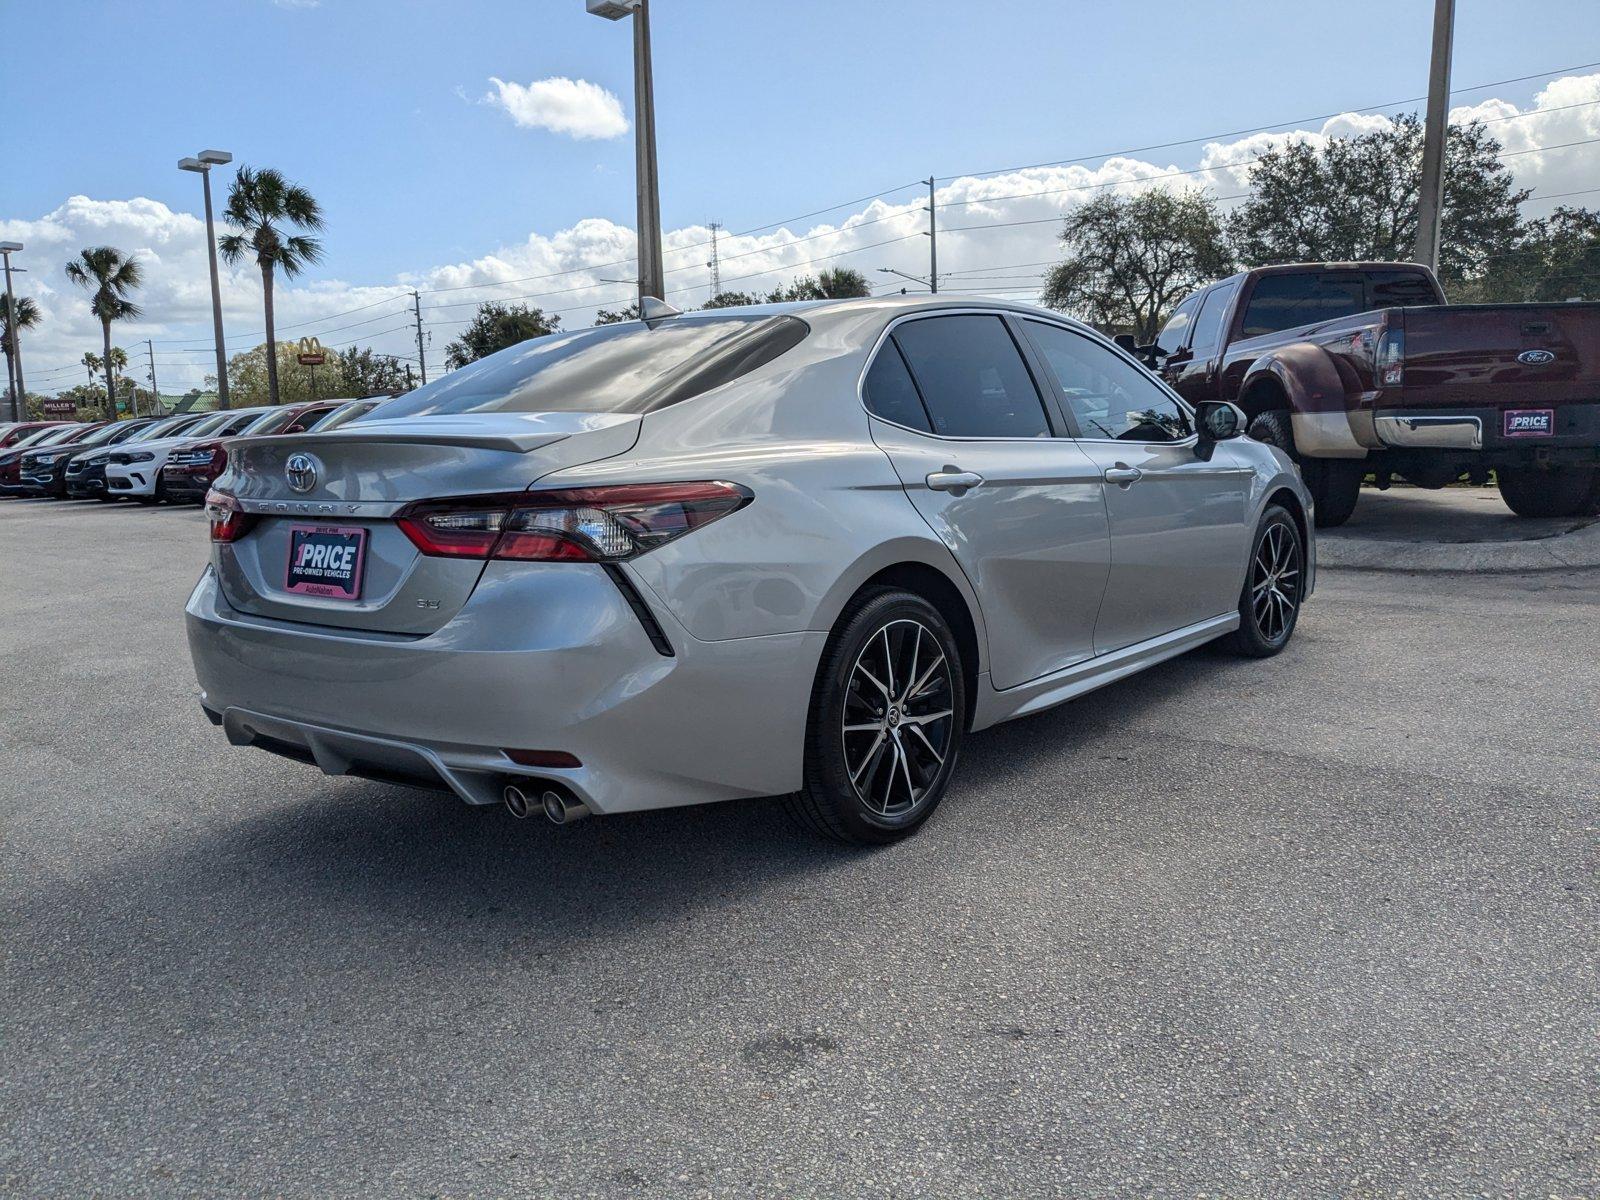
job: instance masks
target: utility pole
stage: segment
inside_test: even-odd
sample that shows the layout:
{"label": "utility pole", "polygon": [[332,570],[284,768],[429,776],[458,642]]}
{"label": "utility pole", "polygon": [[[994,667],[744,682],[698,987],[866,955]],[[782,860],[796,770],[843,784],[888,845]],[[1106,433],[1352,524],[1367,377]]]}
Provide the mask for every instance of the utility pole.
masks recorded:
{"label": "utility pole", "polygon": [[708,226],[711,236],[711,244],[710,259],[707,265],[710,270],[710,299],[714,299],[721,293],[720,266],[718,247],[718,235],[723,226],[717,222],[710,222]]}
{"label": "utility pole", "polygon": [[930,266],[929,281],[931,294],[938,293],[936,204],[935,199],[935,177],[929,177],[927,181],[929,192],[929,203],[927,210],[929,217],[929,228],[927,234],[930,238]]}
{"label": "utility pole", "polygon": [[416,338],[422,385],[427,385],[427,373],[422,322],[420,311],[420,293],[414,289],[413,293],[414,309],[416,324]]}
{"label": "utility pole", "polygon": [[[152,411],[150,415],[155,416],[161,415],[161,405],[157,383],[156,366],[153,351],[153,342],[147,338],[147,351],[149,356],[150,372],[150,378],[152,390]],[[136,410],[133,415],[137,416]]]}
{"label": "utility pole", "polygon": [[408,391],[414,387],[414,380],[412,368],[410,363],[406,363],[405,368],[406,382]]}
{"label": "utility pole", "polygon": [[12,411],[14,419],[20,422],[25,420],[25,396],[23,390],[18,334],[17,307],[13,291],[11,254],[22,250],[24,246],[20,242],[0,242],[0,258],[3,258],[7,309],[7,336],[10,351],[8,377],[12,393]]}
{"label": "utility pole", "polygon": [[1419,201],[1417,238],[1413,260],[1438,271],[1444,182],[1444,165],[1448,123],[1455,0],[1435,0],[1428,101]]}

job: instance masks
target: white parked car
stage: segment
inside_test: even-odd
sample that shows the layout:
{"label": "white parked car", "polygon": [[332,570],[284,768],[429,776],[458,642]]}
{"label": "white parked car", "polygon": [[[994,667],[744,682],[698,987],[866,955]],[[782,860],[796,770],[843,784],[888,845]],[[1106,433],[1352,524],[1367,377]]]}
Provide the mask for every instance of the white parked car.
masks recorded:
{"label": "white parked car", "polygon": [[133,498],[152,504],[165,498],[161,472],[171,451],[192,441],[208,437],[223,437],[235,434],[270,410],[270,405],[217,413],[185,429],[178,436],[146,440],[109,453],[105,468],[107,496]]}

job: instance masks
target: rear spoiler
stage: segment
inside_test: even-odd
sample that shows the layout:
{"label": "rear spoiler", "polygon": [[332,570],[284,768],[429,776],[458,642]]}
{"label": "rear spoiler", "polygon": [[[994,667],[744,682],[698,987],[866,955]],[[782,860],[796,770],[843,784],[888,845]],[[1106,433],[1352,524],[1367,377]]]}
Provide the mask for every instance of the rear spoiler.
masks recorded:
{"label": "rear spoiler", "polygon": [[503,434],[459,432],[440,430],[407,430],[399,427],[381,431],[369,426],[366,430],[355,428],[343,429],[325,434],[310,433],[266,436],[244,439],[255,445],[292,444],[310,447],[340,444],[418,444],[463,447],[515,453],[525,453],[570,438],[570,433],[531,432],[523,434]]}

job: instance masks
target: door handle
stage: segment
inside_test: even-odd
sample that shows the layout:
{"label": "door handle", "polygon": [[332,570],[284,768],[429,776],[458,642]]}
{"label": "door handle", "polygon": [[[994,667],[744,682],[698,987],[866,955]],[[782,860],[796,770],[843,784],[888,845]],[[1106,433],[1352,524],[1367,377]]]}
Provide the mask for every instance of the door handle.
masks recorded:
{"label": "door handle", "polygon": [[928,474],[925,480],[927,486],[930,490],[950,492],[960,494],[983,483],[983,477],[976,472],[962,471],[952,466],[946,466],[943,470]]}
{"label": "door handle", "polygon": [[1128,467],[1124,464],[1119,464],[1104,471],[1104,478],[1106,482],[1116,484],[1124,489],[1128,488],[1142,478],[1143,473],[1140,469]]}

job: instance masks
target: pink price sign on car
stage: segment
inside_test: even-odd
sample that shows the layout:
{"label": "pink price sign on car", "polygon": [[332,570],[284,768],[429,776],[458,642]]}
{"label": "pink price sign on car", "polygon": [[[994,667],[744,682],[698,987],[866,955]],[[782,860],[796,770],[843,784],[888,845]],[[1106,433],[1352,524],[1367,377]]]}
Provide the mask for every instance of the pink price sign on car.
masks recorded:
{"label": "pink price sign on car", "polygon": [[367,531],[362,527],[295,526],[290,529],[290,543],[285,585],[289,592],[332,599],[353,600],[359,599]]}

